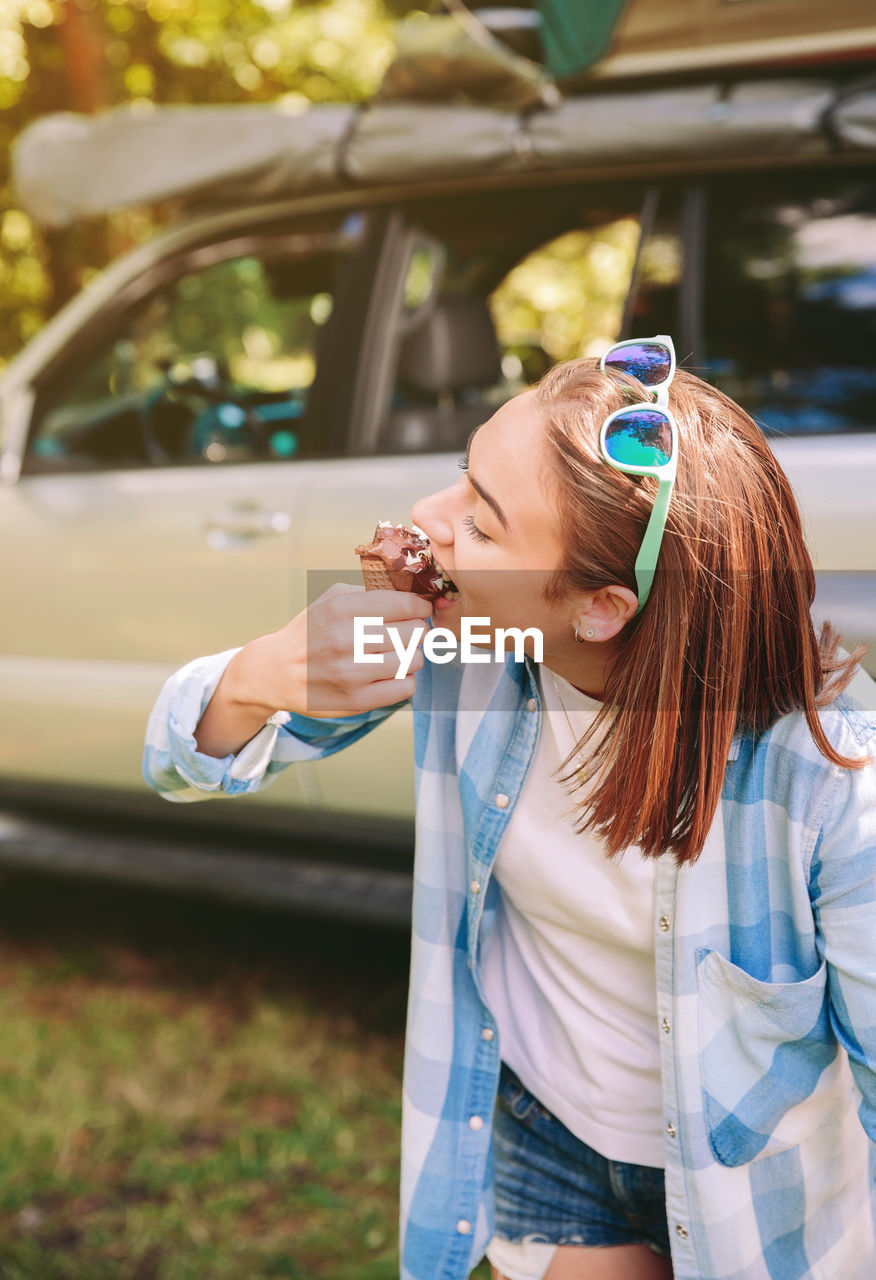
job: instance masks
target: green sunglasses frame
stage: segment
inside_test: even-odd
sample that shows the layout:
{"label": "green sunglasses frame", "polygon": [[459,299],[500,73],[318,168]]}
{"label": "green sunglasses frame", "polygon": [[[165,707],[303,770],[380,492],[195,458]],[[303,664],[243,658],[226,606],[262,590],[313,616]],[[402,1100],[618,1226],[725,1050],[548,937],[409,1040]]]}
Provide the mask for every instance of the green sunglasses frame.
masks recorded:
{"label": "green sunglasses frame", "polygon": [[[648,600],[657,564],[668,514],[669,505],[677,473],[678,447],[678,427],[668,405],[668,391],[676,369],[676,357],[673,343],[670,335],[657,335],[650,338],[629,339],[612,345],[601,358],[600,369],[607,373],[606,361],[625,348],[652,343],[664,345],[670,353],[670,370],[667,378],[657,385],[648,388],[652,395],[652,402],[626,406],[610,414],[602,424],[599,439],[600,454],[608,465],[621,472],[642,476],[653,475],[659,480],[659,488],[635,563],[638,601],[635,617],[641,612]],[[671,443],[671,455],[667,463],[655,465],[628,464],[617,461],[609,455],[606,443],[608,430],[617,420],[640,413],[643,407],[658,409],[663,413],[670,427]]]}

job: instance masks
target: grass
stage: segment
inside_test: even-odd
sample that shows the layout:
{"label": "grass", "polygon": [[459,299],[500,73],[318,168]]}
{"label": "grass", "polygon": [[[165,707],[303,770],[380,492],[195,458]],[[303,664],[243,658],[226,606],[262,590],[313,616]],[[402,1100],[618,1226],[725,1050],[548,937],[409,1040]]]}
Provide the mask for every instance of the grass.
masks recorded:
{"label": "grass", "polygon": [[407,941],[401,934],[298,919],[153,892],[17,877],[0,891],[0,1280],[390,1280],[397,1275],[397,1178]]}

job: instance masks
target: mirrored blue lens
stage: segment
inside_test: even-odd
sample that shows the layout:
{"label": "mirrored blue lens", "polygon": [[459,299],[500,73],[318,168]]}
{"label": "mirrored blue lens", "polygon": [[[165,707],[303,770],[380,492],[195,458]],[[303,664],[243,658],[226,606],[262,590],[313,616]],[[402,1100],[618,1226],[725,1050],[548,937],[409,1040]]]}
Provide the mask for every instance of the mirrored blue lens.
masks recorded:
{"label": "mirrored blue lens", "polygon": [[660,466],[669,462],[672,454],[672,438],[670,422],[662,411],[655,409],[631,407],[612,421],[606,431],[604,445],[608,455],[613,461],[632,466]]}
{"label": "mirrored blue lens", "polygon": [[630,374],[649,387],[658,386],[669,378],[672,364],[670,350],[665,344],[654,342],[642,342],[628,345],[607,353],[605,360],[605,368]]}

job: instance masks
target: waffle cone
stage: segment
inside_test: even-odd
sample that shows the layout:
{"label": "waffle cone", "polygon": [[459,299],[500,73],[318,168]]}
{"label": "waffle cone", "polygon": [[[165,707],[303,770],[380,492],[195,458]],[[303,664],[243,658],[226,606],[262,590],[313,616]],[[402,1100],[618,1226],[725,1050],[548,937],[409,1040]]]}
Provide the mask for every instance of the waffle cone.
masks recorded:
{"label": "waffle cone", "polygon": [[393,589],[393,583],[384,561],[380,557],[365,555],[360,556],[361,569],[366,590],[374,590]]}

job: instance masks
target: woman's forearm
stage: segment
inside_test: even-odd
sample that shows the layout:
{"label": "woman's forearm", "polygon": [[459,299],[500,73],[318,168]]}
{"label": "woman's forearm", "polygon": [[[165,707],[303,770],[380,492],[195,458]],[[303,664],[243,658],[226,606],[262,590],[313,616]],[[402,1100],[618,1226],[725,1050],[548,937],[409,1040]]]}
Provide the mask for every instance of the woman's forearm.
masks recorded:
{"label": "woman's forearm", "polygon": [[[397,657],[388,649],[366,664],[355,661],[354,620],[364,609],[363,589],[337,584],[278,631],[249,641],[230,661],[194,733],[199,752],[218,759],[237,754],[278,710],[311,717],[345,717],[391,706],[414,694],[415,673],[424,663],[422,652],[416,650],[406,679],[396,680]],[[367,604],[373,612],[408,633],[415,628],[423,634],[432,609],[430,600],[408,593],[384,590],[373,592]]]}
{"label": "woman's forearm", "polygon": [[255,640],[234,656],[225,671],[195,730],[194,735],[198,751],[206,755],[218,758],[236,754],[255,736],[278,707],[264,705],[254,700],[246,674],[253,661],[253,646],[259,642]]}

